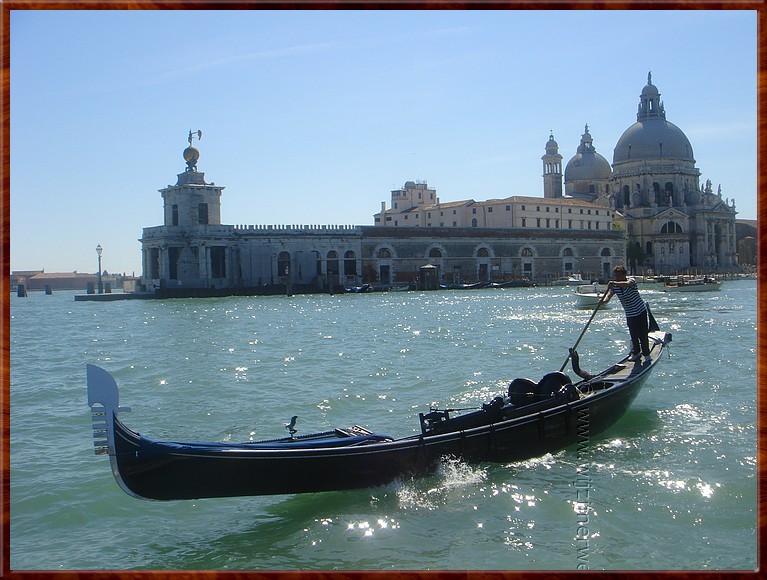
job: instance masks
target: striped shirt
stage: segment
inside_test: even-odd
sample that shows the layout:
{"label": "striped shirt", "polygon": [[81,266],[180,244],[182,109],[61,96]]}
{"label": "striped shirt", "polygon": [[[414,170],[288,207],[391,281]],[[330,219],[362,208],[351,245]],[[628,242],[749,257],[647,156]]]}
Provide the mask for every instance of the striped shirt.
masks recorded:
{"label": "striped shirt", "polygon": [[625,288],[614,286],[610,289],[612,294],[617,294],[624,309],[627,318],[633,317],[643,314],[646,310],[646,305],[639,294],[635,278],[628,278],[630,285]]}

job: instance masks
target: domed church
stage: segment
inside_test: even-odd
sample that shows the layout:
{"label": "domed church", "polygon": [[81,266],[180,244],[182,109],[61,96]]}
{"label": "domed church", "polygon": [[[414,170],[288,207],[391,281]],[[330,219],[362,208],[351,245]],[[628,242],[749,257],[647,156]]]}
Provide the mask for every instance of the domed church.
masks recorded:
{"label": "domed church", "polygon": [[666,119],[665,108],[658,89],[652,82],[652,75],[648,73],[647,85],[642,89],[636,120],[621,136],[614,149],[609,205],[625,215],[629,244],[626,258],[638,267],[648,266],[661,273],[671,273],[691,268],[706,271],[736,267],[735,203],[722,199],[721,185],[715,195],[709,179],[702,189],[699,182],[700,171],[696,168],[692,145],[682,130]]}
{"label": "domed church", "polygon": [[[605,158],[597,153],[587,124],[576,154],[567,164],[564,175],[566,197],[587,199],[600,206],[607,206],[624,216],[627,230],[627,260],[633,272],[641,273],[648,269],[656,273],[681,273],[690,269],[704,271],[725,270],[736,267],[735,202],[722,199],[721,185],[715,194],[709,179],[702,188],[699,182],[700,172],[695,163],[692,145],[682,130],[666,119],[665,107],[649,72],[646,86],[642,89],[635,123],[626,129],[614,147],[612,169]],[[554,183],[562,175],[547,175],[547,167],[557,167],[550,161],[558,157],[557,145],[551,135],[544,158],[544,196],[561,197],[561,186]]]}

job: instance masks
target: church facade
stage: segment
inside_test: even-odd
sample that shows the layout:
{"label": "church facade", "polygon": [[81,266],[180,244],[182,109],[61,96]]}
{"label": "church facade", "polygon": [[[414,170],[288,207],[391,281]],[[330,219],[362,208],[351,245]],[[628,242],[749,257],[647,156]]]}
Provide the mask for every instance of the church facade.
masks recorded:
{"label": "church facade", "polygon": [[410,181],[391,193],[391,207],[383,202],[372,226],[266,225],[227,225],[221,223],[222,187],[208,182],[196,166],[201,153],[192,145],[193,133],[183,154],[187,166],[175,183],[160,190],[164,202],[163,225],[144,228],[142,238],[143,288],[174,295],[324,291],[365,284],[387,287],[413,283],[427,266],[435,271],[438,283],[529,281],[544,282],[578,272],[585,278],[607,278],[616,264],[626,263],[634,273],[680,274],[693,269],[710,272],[736,268],[735,205],[711,190],[710,180],[701,188],[690,142],[680,129],[667,120],[660,94],[650,78],[641,93],[636,122],[623,133],[614,150],[612,165],[597,152],[587,125],[575,154],[565,166],[553,133],[548,139],[543,157],[543,197],[516,196],[480,201],[470,199],[443,203],[427,183]]}

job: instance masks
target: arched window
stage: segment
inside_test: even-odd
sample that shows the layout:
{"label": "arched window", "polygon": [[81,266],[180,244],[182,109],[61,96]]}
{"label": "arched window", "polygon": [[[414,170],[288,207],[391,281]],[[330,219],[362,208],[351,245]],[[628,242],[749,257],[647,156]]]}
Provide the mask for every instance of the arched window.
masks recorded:
{"label": "arched window", "polygon": [[563,256],[570,257],[574,256],[574,253],[572,249],[568,247],[569,248],[565,248],[562,253]]}
{"label": "arched window", "polygon": [[356,268],[357,261],[356,260],[356,256],[354,252],[350,250],[345,253],[344,258],[344,272],[345,276],[356,276],[357,273]]}
{"label": "arched window", "polygon": [[533,257],[533,253],[532,249],[526,247],[522,249],[521,254],[522,257]]}
{"label": "arched window", "polygon": [[339,269],[338,254],[336,251],[330,251],[327,255],[327,270],[328,274],[335,275],[339,273]]}
{"label": "arched window", "polygon": [[610,257],[612,254],[610,249],[609,248],[605,248],[601,251],[600,255],[603,257]]}
{"label": "arched window", "polygon": [[480,258],[486,258],[491,257],[487,248],[480,248],[477,252],[477,257]]}
{"label": "arched window", "polygon": [[279,253],[278,257],[277,266],[278,276],[286,276],[289,274],[290,264],[290,254],[285,251]]}
{"label": "arched window", "polygon": [[477,220],[478,219],[474,218],[472,220],[472,227],[476,228],[478,224]]}
{"label": "arched window", "polygon": [[656,182],[655,182],[652,185],[654,199],[656,204],[661,205],[660,184]]}
{"label": "arched window", "polygon": [[677,223],[673,221],[669,221],[664,224],[661,228],[661,233],[683,233],[681,226]]}
{"label": "arched window", "polygon": [[392,257],[391,251],[387,248],[380,248],[376,256],[380,259],[387,259]]}
{"label": "arched window", "polygon": [[442,252],[437,248],[432,248],[429,252],[429,258],[442,258]]}

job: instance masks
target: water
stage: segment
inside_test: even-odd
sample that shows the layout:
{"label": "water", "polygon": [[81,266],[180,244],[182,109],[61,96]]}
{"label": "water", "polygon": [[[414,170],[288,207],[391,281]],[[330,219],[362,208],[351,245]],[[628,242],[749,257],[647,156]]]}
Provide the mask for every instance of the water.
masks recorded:
{"label": "water", "polygon": [[[288,418],[297,413],[299,434],[357,424],[397,437],[417,431],[417,414],[430,406],[474,407],[490,399],[517,376],[539,377],[560,367],[591,313],[575,308],[571,287],[442,292],[75,303],[71,292],[11,298],[10,569],[335,569],[358,570],[415,569],[754,569],[756,563],[756,282],[731,280],[720,292],[669,295],[641,287],[661,327],[673,333],[671,347],[624,418],[589,445],[590,491],[577,489],[577,469],[583,462],[574,448],[521,463],[472,465],[448,461],[437,475],[372,489],[304,495],[148,503],[129,497],[114,483],[106,457],[94,456],[85,386],[85,363],[96,363],[113,373],[121,387],[121,403],[134,409],[122,417],[129,427],[159,439],[239,441],[283,436]],[[593,372],[607,366],[627,351],[629,336],[618,304],[596,316],[579,347],[583,367]]]}

